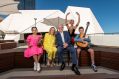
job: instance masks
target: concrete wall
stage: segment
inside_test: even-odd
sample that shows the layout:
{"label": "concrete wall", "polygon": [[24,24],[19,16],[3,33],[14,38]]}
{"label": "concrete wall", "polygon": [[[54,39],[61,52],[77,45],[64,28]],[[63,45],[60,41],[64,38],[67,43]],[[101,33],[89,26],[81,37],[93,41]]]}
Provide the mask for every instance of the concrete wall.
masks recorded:
{"label": "concrete wall", "polygon": [[119,34],[94,34],[89,36],[91,40],[91,43],[95,45],[108,46],[110,46],[119,47]]}

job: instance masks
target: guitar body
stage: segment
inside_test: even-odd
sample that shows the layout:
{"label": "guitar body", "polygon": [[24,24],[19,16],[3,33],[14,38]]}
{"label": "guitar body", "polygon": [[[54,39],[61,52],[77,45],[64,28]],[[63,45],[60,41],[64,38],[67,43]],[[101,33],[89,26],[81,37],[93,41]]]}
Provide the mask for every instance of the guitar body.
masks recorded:
{"label": "guitar body", "polygon": [[[80,42],[75,43],[78,45],[76,46],[83,47],[84,48],[88,46],[89,43],[86,41],[84,42],[86,43]],[[84,35],[80,35],[80,38],[84,37],[82,36]]]}
{"label": "guitar body", "polygon": [[85,43],[77,42],[77,44],[79,47],[83,47],[84,48],[88,46],[88,42]]}
{"label": "guitar body", "polygon": [[[84,48],[88,46],[89,43],[86,41],[84,42],[86,43],[80,42],[75,43],[78,45],[76,46],[83,47]],[[84,34],[81,35],[80,33],[79,37],[81,38],[85,38],[87,30],[89,26],[90,22],[87,22],[87,26]]]}

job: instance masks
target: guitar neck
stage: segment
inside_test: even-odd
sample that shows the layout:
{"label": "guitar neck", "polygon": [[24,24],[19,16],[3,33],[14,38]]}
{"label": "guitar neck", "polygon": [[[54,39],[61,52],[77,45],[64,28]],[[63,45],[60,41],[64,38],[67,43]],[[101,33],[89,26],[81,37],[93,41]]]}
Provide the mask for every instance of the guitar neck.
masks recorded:
{"label": "guitar neck", "polygon": [[84,36],[82,37],[85,37],[89,26],[88,24],[85,30]]}

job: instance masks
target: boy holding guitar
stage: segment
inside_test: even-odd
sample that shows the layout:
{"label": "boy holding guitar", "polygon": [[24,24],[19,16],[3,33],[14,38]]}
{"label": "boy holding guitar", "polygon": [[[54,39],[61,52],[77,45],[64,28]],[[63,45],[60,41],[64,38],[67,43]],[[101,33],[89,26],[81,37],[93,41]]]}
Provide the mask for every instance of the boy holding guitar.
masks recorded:
{"label": "boy holding guitar", "polygon": [[87,22],[87,26],[84,34],[84,28],[83,27],[79,27],[79,30],[80,34],[75,37],[74,41],[76,42],[77,46],[77,50],[78,60],[79,58],[79,57],[81,50],[87,50],[90,54],[92,66],[91,64],[92,69],[93,67],[94,72],[97,72],[97,69],[95,65],[94,58],[94,51],[91,47],[90,49],[90,38],[89,40],[88,35],[86,35],[87,30],[90,23],[91,22]]}

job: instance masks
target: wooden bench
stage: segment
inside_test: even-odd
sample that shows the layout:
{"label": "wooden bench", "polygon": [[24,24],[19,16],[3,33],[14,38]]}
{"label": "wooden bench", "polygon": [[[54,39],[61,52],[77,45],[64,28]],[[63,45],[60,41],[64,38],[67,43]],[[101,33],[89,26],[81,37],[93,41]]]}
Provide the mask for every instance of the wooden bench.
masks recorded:
{"label": "wooden bench", "polygon": [[[0,72],[6,71],[10,69],[17,68],[32,68],[33,66],[33,60],[31,57],[30,59],[24,58],[24,52],[25,48],[18,48],[14,49],[10,49],[4,50],[0,50]],[[95,53],[95,61],[97,66],[101,66],[109,68],[118,70],[119,72],[119,49],[106,48],[102,47],[104,48],[98,47],[94,47]],[[90,65],[90,61],[88,60],[90,59],[89,54],[86,53],[88,52],[82,51],[81,56],[80,66],[86,66]],[[42,63],[45,61],[41,61]]]}
{"label": "wooden bench", "polygon": [[16,48],[17,47],[17,43],[15,42],[3,42],[5,43],[0,43],[0,50],[7,49]]}

